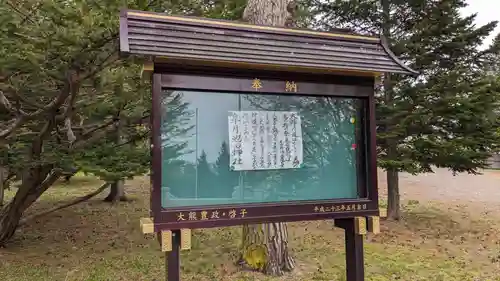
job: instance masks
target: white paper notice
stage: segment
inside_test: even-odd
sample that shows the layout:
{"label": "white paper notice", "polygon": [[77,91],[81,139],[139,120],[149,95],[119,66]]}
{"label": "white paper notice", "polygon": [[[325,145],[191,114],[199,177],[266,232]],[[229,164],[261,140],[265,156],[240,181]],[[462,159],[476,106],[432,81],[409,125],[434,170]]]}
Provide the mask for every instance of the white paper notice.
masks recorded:
{"label": "white paper notice", "polygon": [[280,111],[230,111],[228,119],[229,128],[230,168],[237,171],[246,170],[260,170],[283,169],[300,168],[303,162],[303,148],[301,124],[300,116],[296,112]]}

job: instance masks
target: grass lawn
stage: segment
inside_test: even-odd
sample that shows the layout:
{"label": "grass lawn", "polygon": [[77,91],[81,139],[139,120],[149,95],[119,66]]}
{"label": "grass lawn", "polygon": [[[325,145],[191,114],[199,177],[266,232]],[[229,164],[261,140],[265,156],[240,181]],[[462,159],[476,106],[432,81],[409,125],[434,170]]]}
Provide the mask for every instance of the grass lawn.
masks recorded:
{"label": "grass lawn", "polygon": [[[134,200],[112,206],[101,201],[105,193],[90,201],[52,214],[29,224],[19,230],[13,242],[6,249],[0,249],[0,281],[16,280],[113,280],[164,280],[164,258],[155,236],[142,234],[139,229],[139,219],[148,215],[149,193],[149,179],[141,178],[128,182],[128,194]],[[404,210],[404,219],[400,222],[382,222],[382,233],[376,236],[368,235],[365,240],[365,259],[367,280],[376,281],[396,280],[415,281],[421,280],[464,281],[500,280],[500,218],[484,213],[469,213],[470,208],[433,204],[423,205],[411,200]],[[345,280],[344,269],[343,231],[333,228],[331,221],[289,223],[291,242],[298,268],[291,274],[272,278],[253,272],[240,271],[234,264],[240,239],[240,227],[220,229],[198,230],[193,232],[193,250],[182,252],[182,280],[211,281],[266,281],[285,280],[290,281]],[[72,179],[71,185],[59,184],[46,193],[28,213],[49,208],[61,201],[80,196],[93,190],[100,185],[99,181],[89,177],[78,176]]]}

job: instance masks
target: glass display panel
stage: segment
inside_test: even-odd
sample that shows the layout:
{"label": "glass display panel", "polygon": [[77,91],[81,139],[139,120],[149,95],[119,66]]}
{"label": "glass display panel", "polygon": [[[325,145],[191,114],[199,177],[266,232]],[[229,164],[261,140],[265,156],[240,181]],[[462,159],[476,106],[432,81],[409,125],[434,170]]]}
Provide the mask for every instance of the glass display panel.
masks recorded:
{"label": "glass display panel", "polygon": [[161,100],[161,138],[162,207],[166,208],[233,204],[336,199],[350,199],[359,198],[357,176],[358,159],[357,152],[361,147],[362,122],[359,118],[363,103],[362,99],[318,96],[274,95],[163,90]]}

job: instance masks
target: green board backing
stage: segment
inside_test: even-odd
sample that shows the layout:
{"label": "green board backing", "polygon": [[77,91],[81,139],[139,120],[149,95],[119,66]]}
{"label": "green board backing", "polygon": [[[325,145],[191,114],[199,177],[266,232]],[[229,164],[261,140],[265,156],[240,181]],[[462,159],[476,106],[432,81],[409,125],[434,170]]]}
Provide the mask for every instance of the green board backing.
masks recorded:
{"label": "green board backing", "polygon": [[[274,95],[163,90],[162,94],[161,113],[162,177],[162,207],[167,208],[216,205],[292,201],[359,198],[357,178],[357,151],[362,144],[358,144],[356,136],[362,129],[358,116],[362,103],[360,99],[319,96]],[[289,169],[236,171],[231,170],[230,159],[228,116],[230,111],[293,111],[300,115],[303,144],[303,164],[298,168]]]}

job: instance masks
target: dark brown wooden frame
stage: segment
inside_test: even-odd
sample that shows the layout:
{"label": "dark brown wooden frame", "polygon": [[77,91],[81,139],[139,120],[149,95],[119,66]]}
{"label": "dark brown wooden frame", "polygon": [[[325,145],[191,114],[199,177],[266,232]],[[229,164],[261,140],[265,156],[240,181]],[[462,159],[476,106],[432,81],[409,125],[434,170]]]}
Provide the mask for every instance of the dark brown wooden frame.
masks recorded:
{"label": "dark brown wooden frame", "polygon": [[[151,214],[153,218],[156,232],[169,229],[222,227],[253,223],[298,221],[349,218],[360,216],[379,216],[376,160],[374,87],[375,78],[370,76],[356,76],[322,75],[292,73],[240,71],[231,74],[232,69],[211,68],[208,72],[206,68],[198,67],[185,68],[180,66],[173,66],[155,65],[155,71],[152,77],[153,92],[152,123],[152,173]],[[364,149],[358,146],[357,151],[362,150],[366,172],[362,180],[358,176],[358,182],[364,183],[368,187],[358,186],[358,191],[368,192],[365,198],[344,200],[319,200],[315,201],[267,203],[214,206],[201,206],[163,209],[161,205],[161,187],[162,177],[161,173],[160,118],[160,102],[162,89],[176,89],[206,91],[255,93],[257,91],[251,87],[252,81],[257,78],[261,80],[263,87],[257,93],[334,96],[363,98],[366,102],[365,111],[361,116],[364,120]],[[188,220],[188,212],[197,212],[198,217],[202,212],[211,212],[216,210],[221,214],[230,214],[233,210],[239,214],[236,218],[229,218]],[[299,85],[296,93],[285,92],[284,86],[287,81],[293,81]],[[329,212],[315,211],[315,207],[326,207]],[[185,220],[178,221],[178,214],[183,212]],[[240,214],[242,210],[246,210],[243,218]]]}

